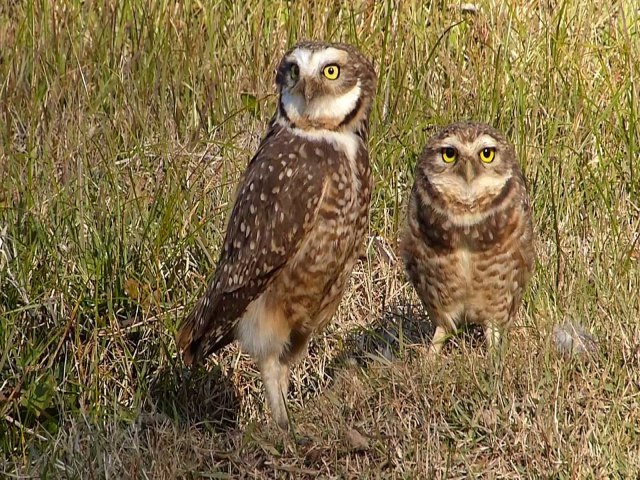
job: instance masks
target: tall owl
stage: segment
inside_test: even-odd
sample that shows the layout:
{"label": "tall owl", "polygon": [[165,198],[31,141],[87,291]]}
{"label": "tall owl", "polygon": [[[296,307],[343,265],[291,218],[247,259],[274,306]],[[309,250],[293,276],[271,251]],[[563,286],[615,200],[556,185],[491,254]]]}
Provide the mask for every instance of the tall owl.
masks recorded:
{"label": "tall owl", "polygon": [[367,142],[369,117],[376,86],[376,74],[371,64],[351,45],[301,41],[284,55],[277,70],[276,79],[279,95],[277,110],[257,151],[243,175],[230,217],[216,270],[204,295],[182,323],[177,340],[187,364],[198,361],[234,340],[258,362],[266,392],[266,397],[276,422],[283,430],[289,426],[285,402],[291,364],[305,354],[311,335],[324,327],[335,313],[347,284],[367,228],[372,184]]}
{"label": "tall owl", "polygon": [[514,148],[500,132],[484,123],[456,123],[446,127],[430,139],[418,162],[408,210],[406,228],[402,234],[400,249],[408,276],[436,327],[431,348],[433,354],[440,352],[446,337],[464,323],[482,325],[489,348],[496,345],[501,336],[512,324],[533,269],[535,256],[533,238],[532,216],[525,181],[516,159]]}

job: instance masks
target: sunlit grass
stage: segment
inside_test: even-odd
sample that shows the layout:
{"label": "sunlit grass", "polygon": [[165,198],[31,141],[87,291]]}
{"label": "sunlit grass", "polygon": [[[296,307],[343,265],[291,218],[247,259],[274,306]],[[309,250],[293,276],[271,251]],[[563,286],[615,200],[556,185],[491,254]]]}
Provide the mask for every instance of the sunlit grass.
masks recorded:
{"label": "sunlit grass", "polygon": [[[480,1],[477,12],[464,11],[458,2],[255,2],[250,8],[239,2],[60,2],[27,0],[0,4],[0,451],[0,472],[74,478],[89,471],[104,477],[173,477],[207,471],[240,475],[434,476],[459,478],[472,475],[581,477],[636,476],[640,471],[640,126],[638,119],[640,68],[640,14],[631,0],[604,6],[572,0],[557,3]],[[414,300],[398,266],[386,266],[372,247],[354,272],[352,285],[330,330],[311,345],[310,359],[294,372],[291,411],[297,431],[313,437],[310,447],[293,445],[269,425],[255,367],[232,346],[202,369],[187,373],[176,356],[175,329],[214,268],[232,192],[275,107],[273,73],[282,53],[301,37],[355,43],[375,64],[380,79],[371,123],[370,150],[376,186],[372,202],[371,235],[382,236],[394,247],[418,153],[437,126],[465,118],[487,121],[504,131],[515,144],[533,199],[540,260],[503,368],[494,371],[480,346],[464,341],[435,365],[410,352],[389,363],[371,360],[356,368],[342,358],[357,351],[362,333],[377,329],[389,305]],[[585,364],[555,356],[550,340],[551,328],[567,319],[583,325],[599,339],[599,356]],[[346,433],[355,428],[367,436],[369,446],[357,454]]]}

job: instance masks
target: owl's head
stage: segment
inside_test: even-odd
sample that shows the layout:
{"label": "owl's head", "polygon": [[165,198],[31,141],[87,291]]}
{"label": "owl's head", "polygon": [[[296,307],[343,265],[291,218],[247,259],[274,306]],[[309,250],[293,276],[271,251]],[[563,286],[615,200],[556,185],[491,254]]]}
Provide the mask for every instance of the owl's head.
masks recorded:
{"label": "owl's head", "polygon": [[508,181],[519,169],[515,156],[514,148],[499,131],[484,123],[466,122],[449,125],[430,139],[419,161],[418,173],[425,176],[434,193],[450,202],[454,202],[473,208],[481,205],[494,198],[499,197]]}
{"label": "owl's head", "polygon": [[352,131],[365,134],[376,83],[376,74],[370,62],[352,46],[344,44],[313,42],[300,42],[285,54],[278,67],[276,79],[280,94],[278,111],[276,120],[282,124],[308,130]]}

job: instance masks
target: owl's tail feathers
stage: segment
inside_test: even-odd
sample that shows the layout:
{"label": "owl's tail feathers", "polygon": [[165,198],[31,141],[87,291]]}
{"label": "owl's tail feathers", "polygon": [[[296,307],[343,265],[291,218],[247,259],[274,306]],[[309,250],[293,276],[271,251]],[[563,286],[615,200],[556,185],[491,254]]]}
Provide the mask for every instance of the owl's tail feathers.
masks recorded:
{"label": "owl's tail feathers", "polygon": [[199,361],[200,355],[201,336],[199,337],[195,335],[198,330],[199,318],[197,314],[201,302],[198,302],[198,304],[194,310],[185,318],[180,327],[177,338],[177,344],[180,351],[182,351],[183,360],[186,365],[191,365]]}
{"label": "owl's tail feathers", "polygon": [[195,307],[182,323],[177,338],[177,343],[178,347],[182,352],[183,360],[186,365],[191,365],[200,362],[209,354],[227,345],[232,342],[234,338],[233,325],[229,325],[230,328],[221,328],[223,325],[216,321],[217,314],[215,306],[215,303],[210,302],[207,295],[199,300]]}

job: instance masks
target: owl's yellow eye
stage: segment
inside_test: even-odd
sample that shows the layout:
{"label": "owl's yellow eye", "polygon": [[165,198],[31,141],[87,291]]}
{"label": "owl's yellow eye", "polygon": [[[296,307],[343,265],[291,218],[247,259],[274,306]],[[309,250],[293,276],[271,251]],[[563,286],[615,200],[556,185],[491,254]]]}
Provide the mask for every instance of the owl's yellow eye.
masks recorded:
{"label": "owl's yellow eye", "polygon": [[480,153],[480,159],[485,163],[490,163],[494,160],[495,154],[495,148],[488,147],[483,149]]}
{"label": "owl's yellow eye", "polygon": [[340,69],[338,65],[332,64],[324,67],[323,72],[324,76],[328,79],[330,80],[334,80],[338,78],[340,73]]}
{"label": "owl's yellow eye", "polygon": [[299,75],[299,68],[297,64],[292,64],[290,68],[290,73],[291,79],[295,81],[298,79]]}
{"label": "owl's yellow eye", "polygon": [[450,147],[445,147],[447,148],[443,148],[441,154],[442,154],[442,158],[445,163],[453,163],[456,159],[456,151],[454,148]]}

